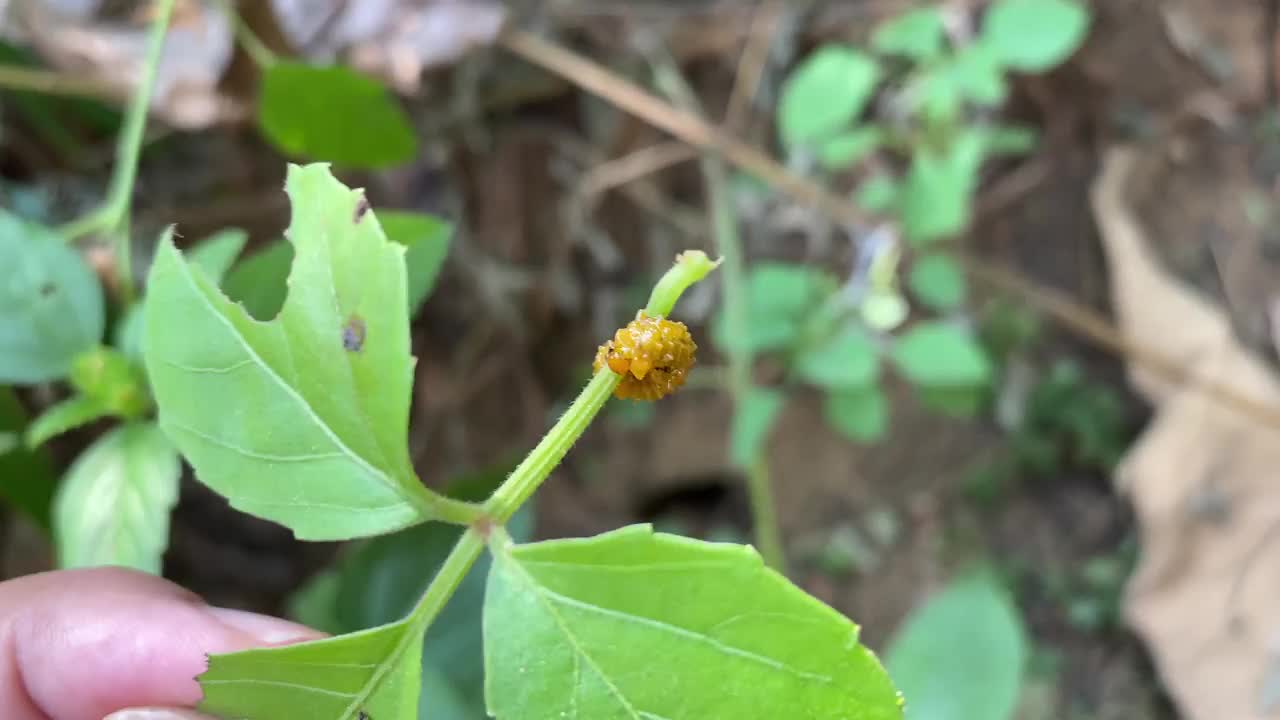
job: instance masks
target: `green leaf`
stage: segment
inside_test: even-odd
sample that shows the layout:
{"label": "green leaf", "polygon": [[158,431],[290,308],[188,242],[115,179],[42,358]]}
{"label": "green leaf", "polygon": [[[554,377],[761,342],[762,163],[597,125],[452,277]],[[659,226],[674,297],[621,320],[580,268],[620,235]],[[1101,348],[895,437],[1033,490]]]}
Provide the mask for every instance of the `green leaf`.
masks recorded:
{"label": "green leaf", "polygon": [[921,302],[937,310],[950,310],[962,305],[968,290],[964,274],[959,264],[951,255],[944,253],[931,253],[918,258],[913,264],[908,277],[908,284],[912,291]]}
{"label": "green leaf", "polygon": [[233,266],[223,282],[223,288],[228,298],[241,304],[252,317],[258,320],[270,320],[278,314],[284,303],[287,291],[286,283],[293,260],[293,247],[282,239],[270,243]]}
{"label": "green leaf", "polygon": [[906,717],[910,720],[1006,720],[1011,717],[1021,689],[1028,653],[1026,633],[1020,616],[1003,589],[988,575],[984,573],[961,579],[911,614],[888,646],[886,665],[906,698]]}
{"label": "green leaf", "polygon": [[884,140],[884,132],[878,127],[863,127],[836,135],[821,143],[820,160],[828,170],[837,170],[849,168],[875,151]]}
{"label": "green leaf", "polygon": [[112,342],[115,347],[119,351],[132,362],[141,365],[143,361],[144,313],[145,296],[142,302],[135,303],[129,306],[123,315],[116,323],[112,333]]}
{"label": "green leaf", "polygon": [[913,87],[919,104],[926,117],[935,123],[948,125],[956,123],[966,100],[981,106],[992,107],[1003,103],[1009,93],[1003,70],[995,54],[986,46],[977,44],[968,46],[923,70]]}
{"label": "green leaf", "polygon": [[24,436],[24,442],[28,448],[37,448],[51,438],[109,415],[110,411],[94,398],[81,395],[77,395],[49,408],[28,426]]}
{"label": "green leaf", "polygon": [[777,390],[753,386],[741,404],[735,408],[730,435],[730,459],[737,467],[745,467],[760,458],[762,449],[775,422],[785,403],[785,395]]}
{"label": "green leaf", "polygon": [[795,152],[803,146],[820,141],[848,128],[857,118],[874,91],[881,72],[873,59],[848,47],[827,44],[814,52],[793,71],[783,85],[778,117],[778,125],[782,141],[788,152]]}
{"label": "green leaf", "polygon": [[409,315],[416,315],[434,287],[441,267],[449,251],[453,229],[452,225],[430,215],[405,211],[379,210],[376,215],[388,239],[407,247],[405,259],[408,282]]}
{"label": "green leaf", "polygon": [[850,439],[861,442],[875,442],[883,438],[886,433],[888,425],[888,411],[886,399],[879,385],[872,385],[864,388],[827,393],[824,399],[824,414],[827,421],[831,426]]}
{"label": "green leaf", "polygon": [[320,572],[313,576],[300,588],[291,595],[287,602],[287,615],[294,620],[315,629],[332,634],[339,634],[350,630],[344,626],[337,612],[337,600],[341,589],[342,577],[338,571],[329,569]]}
{"label": "green leaf", "polygon": [[914,153],[901,196],[901,211],[905,234],[912,243],[922,245],[963,231],[970,221],[972,200],[983,155],[984,144],[979,134],[968,132],[960,134],[952,145],[942,152],[919,146]]}
{"label": "green leaf", "polygon": [[988,385],[984,384],[970,385],[924,387],[918,388],[918,396],[923,406],[949,417],[964,420],[970,420],[976,417],[987,399]]}
{"label": "green leaf", "polygon": [[997,0],[986,13],[978,42],[991,48],[1001,62],[1008,67],[1025,72],[1042,72],[1050,69],[1064,61],[1081,45],[1088,30],[1088,12],[1081,4],[1072,0]]}
{"label": "green leaf", "polygon": [[824,297],[835,289],[831,278],[820,271],[801,265],[770,262],[763,262],[751,268],[747,277],[746,290],[750,321],[746,338],[729,337],[722,310],[713,321],[712,334],[714,342],[723,349],[741,348],[754,352],[784,348],[794,344],[807,317],[817,310]]}
{"label": "green leaf", "polygon": [[56,380],[66,375],[75,356],[98,343],[104,331],[105,319],[102,291],[96,277],[78,253],[59,236],[44,226],[26,222],[0,210],[0,383],[31,384]]}
{"label": "green leaf", "polygon": [[544,542],[520,546],[495,546],[484,610],[486,693],[489,713],[500,720],[541,720],[561,717],[702,720],[709,718],[851,718],[881,720],[902,717],[898,694],[873,654],[858,643],[858,627],[763,565],[755,550],[736,545],[710,543],[659,533],[642,524],[591,538]]}
{"label": "green leaf", "polygon": [[[57,480],[48,453],[40,450],[30,450],[20,446],[0,455],[0,497],[24,512],[42,528],[49,529],[51,525],[51,508]],[[0,387],[0,431],[19,437],[27,423],[27,416],[12,389]]]}
{"label": "green leaf", "polygon": [[10,432],[0,432],[0,456],[3,456],[20,447],[21,443],[18,433]]}
{"label": "green leaf", "polygon": [[197,678],[205,696],[198,709],[215,716],[248,720],[273,720],[277,718],[323,718],[327,720],[401,720],[414,717],[418,703],[421,666],[422,628],[407,620],[352,634],[299,644],[209,656],[209,669]]}
{"label": "green leaf", "polygon": [[388,532],[431,518],[440,499],[421,484],[410,465],[406,439],[412,384],[403,247],[387,241],[373,214],[356,212],[364,197],[337,182],[324,165],[291,166],[286,187],[295,209],[288,235],[296,248],[291,290],[277,319],[260,323],[224,296],[203,273],[195,273],[168,239],[163,240],[151,272],[146,322],[146,358],[163,427],[196,470],[197,476],[240,509],[290,527],[301,540],[337,540]]}
{"label": "green leaf", "polygon": [[190,262],[204,270],[215,284],[221,283],[224,276],[241,252],[247,240],[247,233],[241,229],[231,228],[216,233],[202,240],[186,253]]}
{"label": "green leaf", "polygon": [[348,168],[375,169],[406,162],[417,153],[417,141],[412,126],[403,111],[380,83],[345,66],[314,67],[294,62],[278,62],[265,69],[258,111],[259,123],[266,137],[286,154],[331,162]]}
{"label": "green leaf", "polygon": [[1032,128],[1016,126],[998,126],[984,130],[983,136],[987,154],[1023,154],[1033,150],[1038,138],[1037,132]]}
{"label": "green leaf", "polygon": [[181,467],[178,455],[154,423],[135,423],[116,428],[100,438],[76,459],[59,488],[54,507],[54,526],[60,566],[65,568],[120,565],[158,574],[168,539],[169,514],[177,499]]}
{"label": "green leaf", "polygon": [[963,329],[939,322],[919,323],[897,339],[891,355],[900,372],[914,384],[927,387],[946,386],[969,386],[985,384],[990,378],[991,370],[988,358],[974,337]]}
{"label": "green leaf", "polygon": [[[306,604],[299,609],[313,620],[306,624],[333,632],[350,632],[387,623],[405,616],[419,598],[463,531],[460,526],[428,523],[364,542],[342,558],[335,571],[318,576],[295,601]],[[481,611],[490,559],[487,555],[477,561],[428,631],[422,653],[424,690],[420,697],[420,717],[424,720],[471,720],[483,716],[483,662],[481,634]],[[506,478],[515,463],[507,463],[451,482],[448,495],[463,500],[483,500]],[[524,540],[532,535],[533,503],[526,503],[507,525],[509,533]]]}
{"label": "green leaf", "polygon": [[899,185],[892,177],[884,174],[878,174],[869,178],[859,185],[854,197],[855,202],[863,209],[869,212],[882,212],[891,210],[897,201],[900,190]]}
{"label": "green leaf", "polygon": [[941,11],[938,7],[926,7],[907,11],[881,24],[873,33],[871,41],[873,49],[880,53],[903,56],[914,60],[923,61],[935,58],[942,52],[945,32]]}
{"label": "green leaf", "polygon": [[94,400],[105,412],[128,419],[138,418],[151,408],[145,372],[122,352],[105,346],[99,346],[82,353],[73,361],[69,376],[70,385],[82,394]]}
{"label": "green leaf", "polygon": [[795,360],[795,370],[797,375],[809,383],[825,388],[848,388],[863,387],[875,383],[879,374],[879,358],[876,345],[861,328],[851,325],[845,327],[818,346],[805,349]]}

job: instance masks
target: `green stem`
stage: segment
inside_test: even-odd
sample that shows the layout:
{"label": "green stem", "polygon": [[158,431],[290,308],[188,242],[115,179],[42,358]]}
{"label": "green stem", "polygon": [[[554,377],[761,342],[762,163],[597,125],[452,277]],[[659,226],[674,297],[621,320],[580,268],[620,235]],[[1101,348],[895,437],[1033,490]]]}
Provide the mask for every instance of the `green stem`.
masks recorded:
{"label": "green stem", "polygon": [[476,528],[469,527],[459,539],[428,587],[410,614],[411,621],[417,626],[416,632],[423,632],[438,615],[477,559],[485,547],[486,540]]}
{"label": "green stem", "polygon": [[[742,339],[749,335],[749,323],[742,245],[728,187],[728,180],[723,160],[717,155],[709,152],[702,155],[701,162],[716,246],[724,267],[722,273],[722,303],[727,335]],[[785,574],[785,558],[766,458],[758,454],[745,466],[746,482],[753,519],[756,544],[767,565]],[[676,105],[689,112],[701,114],[697,99],[668,53],[654,53],[653,66],[656,84]],[[753,353],[749,347],[739,341],[726,348],[728,371],[728,388],[737,413],[752,390]]]}
{"label": "green stem", "polygon": [[0,64],[0,89],[30,91],[46,94],[99,99],[110,99],[114,96],[109,88],[100,82],[73,75],[28,68],[7,64]]}
{"label": "green stem", "polygon": [[[612,371],[597,372],[565,413],[524,460],[484,504],[482,517],[469,516],[470,524],[411,613],[411,617],[425,628],[445,604],[481,552],[487,537],[495,533],[504,538],[502,528],[547,478],[609,399],[621,378]],[[716,268],[718,264],[699,251],[687,251],[678,256],[675,264],[656,284],[645,310],[650,316],[665,316],[670,313],[681,294]],[[466,513],[475,513],[474,506],[467,504]]]}
{"label": "green stem", "polygon": [[131,302],[134,294],[129,225],[129,212],[145,128],[167,30],[176,0],[159,0],[156,15],[149,32],[145,57],[137,91],[129,105],[118,142],[116,160],[106,199],[102,206],[85,217],[64,227],[63,234],[70,239],[96,231],[105,231],[114,235],[116,271],[125,304]]}
{"label": "green stem", "polygon": [[556,424],[489,500],[486,507],[495,524],[504,525],[524,502],[528,500],[585,430],[616,388],[622,376],[603,370],[595,374],[586,387]]}

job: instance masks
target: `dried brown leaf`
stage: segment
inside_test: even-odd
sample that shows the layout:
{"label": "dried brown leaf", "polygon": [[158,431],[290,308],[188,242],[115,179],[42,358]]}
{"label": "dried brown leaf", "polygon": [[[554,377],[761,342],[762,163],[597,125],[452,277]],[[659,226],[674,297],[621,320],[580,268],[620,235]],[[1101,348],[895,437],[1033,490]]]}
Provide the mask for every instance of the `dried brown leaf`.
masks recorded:
{"label": "dried brown leaf", "polygon": [[1280,464],[1280,443],[1276,432],[1215,398],[1206,386],[1222,383],[1267,406],[1280,407],[1280,380],[1233,337],[1225,313],[1163,270],[1155,261],[1145,233],[1123,197],[1136,154],[1131,148],[1110,151],[1092,193],[1093,207],[1109,260],[1114,306],[1128,340],[1166,356],[1191,369],[1194,381],[1180,385],[1130,365],[1132,382],[1157,405],[1157,415],[1117,469],[1118,484],[1129,492],[1138,517],[1142,544],[1141,561],[1127,589],[1125,614],[1149,647],[1166,686],[1186,716],[1195,720],[1262,720],[1264,677],[1275,653],[1271,639],[1280,628],[1280,577],[1270,559],[1280,557],[1280,546],[1268,551],[1280,525],[1280,489],[1273,472]]}

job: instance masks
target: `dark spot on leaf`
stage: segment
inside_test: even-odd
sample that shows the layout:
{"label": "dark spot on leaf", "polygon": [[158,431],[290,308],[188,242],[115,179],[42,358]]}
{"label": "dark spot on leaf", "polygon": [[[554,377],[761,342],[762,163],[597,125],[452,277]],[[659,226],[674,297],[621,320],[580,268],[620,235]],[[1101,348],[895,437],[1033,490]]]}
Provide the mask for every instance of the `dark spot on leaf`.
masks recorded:
{"label": "dark spot on leaf", "polygon": [[39,292],[42,297],[49,297],[56,292],[56,287],[54,283],[50,282],[46,282],[39,288]]}
{"label": "dark spot on leaf", "polygon": [[352,315],[342,329],[342,342],[345,350],[353,352],[357,352],[361,350],[366,339],[367,329],[365,322],[357,315]]}
{"label": "dark spot on leaf", "polygon": [[354,222],[359,223],[371,208],[370,204],[367,198],[362,194],[358,199],[354,213]]}
{"label": "dark spot on leaf", "polygon": [[372,716],[367,713],[368,712],[363,711],[359,711],[357,718],[357,720],[372,720]]}

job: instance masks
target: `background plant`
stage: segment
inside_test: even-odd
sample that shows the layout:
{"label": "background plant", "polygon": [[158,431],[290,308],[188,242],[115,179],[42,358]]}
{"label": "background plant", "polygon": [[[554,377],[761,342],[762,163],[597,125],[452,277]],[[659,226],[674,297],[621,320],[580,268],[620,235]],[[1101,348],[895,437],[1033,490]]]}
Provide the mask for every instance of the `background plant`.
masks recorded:
{"label": "background plant", "polygon": [[[1082,42],[1089,22],[1085,7],[1070,0],[996,0],[982,15],[977,32],[947,32],[948,14],[941,6],[921,6],[883,23],[872,35],[869,51],[840,44],[821,45],[797,65],[784,82],[776,119],[780,140],[791,164],[833,182],[853,171],[859,178],[853,196],[864,209],[886,219],[886,224],[860,235],[857,265],[842,279],[818,267],[776,262],[757,263],[750,271],[745,290],[752,320],[748,333],[730,337],[719,324],[716,344],[731,350],[736,343],[753,353],[778,353],[787,371],[788,384],[812,386],[823,393],[826,417],[833,428],[855,441],[873,442],[883,437],[890,424],[880,365],[885,361],[916,389],[921,401],[944,412],[971,417],[992,379],[993,363],[973,331],[967,304],[969,290],[960,256],[941,245],[968,228],[983,161],[1000,154],[1030,150],[1035,140],[1031,130],[998,122],[991,113],[1007,100],[1009,72],[1044,73],[1065,60]],[[740,410],[733,437],[733,456],[744,457],[763,441],[784,403],[783,391],[763,388]],[[911,312],[910,296],[920,316],[902,329]],[[872,104],[879,108],[872,119],[863,119]]]}
{"label": "background plant", "polygon": [[[0,383],[16,386],[64,384],[68,396],[28,422],[9,388],[0,388],[4,401],[1,428],[10,435],[0,459],[8,477],[23,479],[0,486],[7,497],[53,533],[60,567],[118,564],[157,573],[169,538],[168,515],[177,499],[181,470],[178,455],[151,421],[155,412],[141,351],[145,297],[140,297],[134,279],[130,203],[159,53],[173,2],[164,2],[153,25],[142,84],[122,121],[115,170],[105,202],[82,218],[58,230],[0,209],[0,282],[6,292],[0,307]],[[407,144],[377,123],[382,116],[403,120],[402,113],[375,81],[324,82],[320,92],[311,71],[279,66],[280,75],[264,85],[263,112],[277,123],[291,122],[304,129],[308,142],[287,149],[367,167],[401,159],[416,146],[411,133]],[[239,260],[248,235],[231,227],[192,245],[189,256],[257,318],[270,318],[281,308],[292,253],[283,239]],[[448,250],[451,227],[423,213],[387,210],[381,216],[388,236],[407,248],[408,305],[415,314],[429,295]],[[272,97],[305,92],[348,108],[355,99],[372,120],[371,146],[354,149],[364,159],[337,156],[331,136],[333,113],[313,113],[305,106]],[[40,446],[60,434],[104,419],[117,424],[91,444],[58,481]],[[106,289],[76,244],[106,244],[115,254]],[[27,98],[24,108],[46,111],[39,98]],[[316,69],[321,76],[348,69]],[[392,154],[381,143],[401,148]]]}

